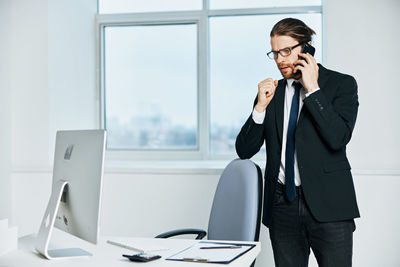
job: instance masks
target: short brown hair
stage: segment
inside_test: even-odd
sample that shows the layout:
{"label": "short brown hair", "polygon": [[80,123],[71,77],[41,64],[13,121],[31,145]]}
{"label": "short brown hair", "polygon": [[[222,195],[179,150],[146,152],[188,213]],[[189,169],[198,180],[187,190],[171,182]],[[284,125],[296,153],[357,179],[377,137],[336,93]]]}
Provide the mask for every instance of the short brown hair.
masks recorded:
{"label": "short brown hair", "polygon": [[309,27],[302,21],[298,19],[292,18],[285,18],[275,24],[271,31],[270,36],[271,37],[276,36],[274,35],[281,36],[289,36],[295,39],[300,43],[307,42],[311,41],[312,37],[312,35],[316,34],[314,30],[313,30]]}

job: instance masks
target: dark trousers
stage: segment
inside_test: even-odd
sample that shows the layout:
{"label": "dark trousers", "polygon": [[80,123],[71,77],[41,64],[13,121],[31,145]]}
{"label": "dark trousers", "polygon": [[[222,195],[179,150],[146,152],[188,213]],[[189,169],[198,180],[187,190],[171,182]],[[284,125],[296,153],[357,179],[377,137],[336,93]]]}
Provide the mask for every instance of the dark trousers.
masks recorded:
{"label": "dark trousers", "polygon": [[303,267],[307,266],[311,247],[320,267],[350,267],[352,264],[352,254],[353,232],[355,228],[354,220],[349,220],[337,222],[331,222],[321,223],[316,221],[311,214],[309,208],[307,207],[301,187],[296,187],[296,199],[291,203],[286,200],[284,185],[277,183],[277,189],[274,197],[272,223],[269,229],[274,256],[275,264],[278,267]]}

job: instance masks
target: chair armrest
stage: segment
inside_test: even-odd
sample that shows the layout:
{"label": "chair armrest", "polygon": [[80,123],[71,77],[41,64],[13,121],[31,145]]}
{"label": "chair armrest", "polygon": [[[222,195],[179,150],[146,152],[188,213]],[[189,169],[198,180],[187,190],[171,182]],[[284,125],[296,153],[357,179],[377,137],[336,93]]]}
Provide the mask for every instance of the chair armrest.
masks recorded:
{"label": "chair armrest", "polygon": [[187,229],[181,229],[169,231],[158,235],[154,238],[167,238],[180,235],[192,234],[196,234],[197,235],[196,239],[202,239],[206,236],[207,232],[203,230],[199,229],[195,229],[189,228]]}

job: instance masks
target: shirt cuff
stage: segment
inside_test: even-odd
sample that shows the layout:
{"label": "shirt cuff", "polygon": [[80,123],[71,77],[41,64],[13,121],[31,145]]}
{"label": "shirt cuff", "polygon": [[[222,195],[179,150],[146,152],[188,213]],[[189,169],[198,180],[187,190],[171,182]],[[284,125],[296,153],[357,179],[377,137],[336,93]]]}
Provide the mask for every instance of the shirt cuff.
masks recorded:
{"label": "shirt cuff", "polygon": [[307,97],[316,92],[321,89],[319,88],[318,88],[313,91],[305,94],[305,97]]}
{"label": "shirt cuff", "polygon": [[266,111],[264,110],[262,113],[258,112],[254,109],[253,108],[252,117],[253,119],[256,124],[263,124],[263,123],[265,116]]}

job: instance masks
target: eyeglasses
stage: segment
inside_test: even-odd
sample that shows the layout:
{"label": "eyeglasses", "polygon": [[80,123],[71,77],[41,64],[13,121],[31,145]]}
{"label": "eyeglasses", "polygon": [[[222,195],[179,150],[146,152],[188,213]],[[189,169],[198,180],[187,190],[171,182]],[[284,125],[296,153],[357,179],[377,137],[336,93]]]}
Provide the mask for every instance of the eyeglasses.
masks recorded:
{"label": "eyeglasses", "polygon": [[286,57],[290,55],[293,49],[299,46],[305,44],[303,43],[299,43],[292,47],[290,47],[284,48],[277,51],[271,51],[267,53],[267,56],[271,59],[277,59],[279,53],[282,57]]}

